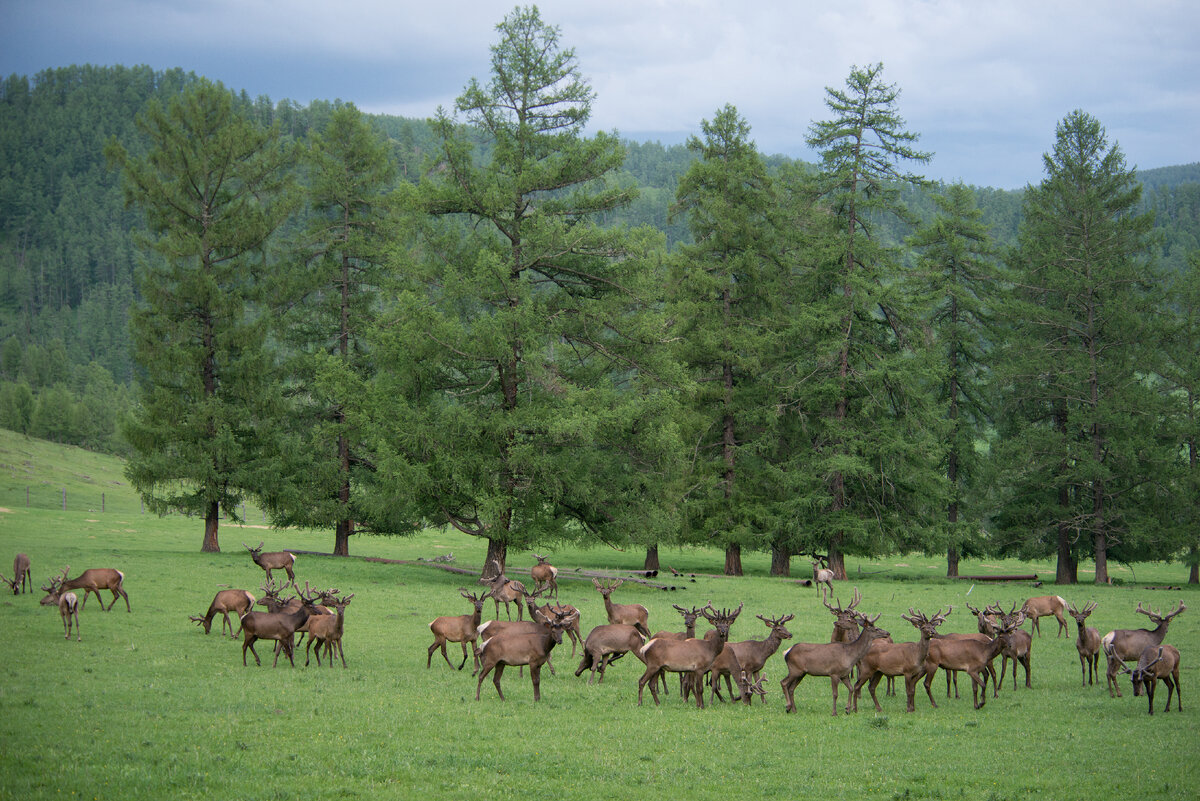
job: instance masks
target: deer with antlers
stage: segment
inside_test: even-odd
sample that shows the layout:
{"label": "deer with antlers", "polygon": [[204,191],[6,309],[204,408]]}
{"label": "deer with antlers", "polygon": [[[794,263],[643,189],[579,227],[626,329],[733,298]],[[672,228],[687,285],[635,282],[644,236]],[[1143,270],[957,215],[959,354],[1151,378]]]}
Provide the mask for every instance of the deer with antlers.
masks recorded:
{"label": "deer with antlers", "polygon": [[1169,712],[1172,691],[1174,691],[1177,702],[1177,711],[1182,711],[1179,665],[1180,656],[1178,651],[1173,645],[1166,644],[1157,646],[1149,646],[1141,654],[1136,668],[1130,673],[1135,697],[1141,696],[1143,689],[1149,700],[1149,714],[1153,715],[1154,694],[1157,682],[1160,678],[1168,686],[1168,695],[1164,712]]}
{"label": "deer with antlers", "polygon": [[1177,608],[1166,615],[1161,615],[1155,610],[1144,609],[1140,601],[1135,612],[1146,615],[1157,625],[1154,630],[1140,629],[1126,629],[1109,631],[1101,640],[1101,647],[1106,655],[1108,664],[1106,674],[1110,696],[1122,697],[1116,678],[1117,674],[1126,662],[1138,659],[1147,647],[1160,645],[1166,637],[1170,621],[1187,609],[1180,600]]}
{"label": "deer with antlers", "polygon": [[[739,686],[745,688],[748,684],[758,681],[767,660],[778,650],[783,640],[793,637],[784,624],[794,619],[794,615],[787,615],[770,619],[760,615],[755,616],[769,628],[769,636],[764,640],[753,640],[727,643],[724,649],[732,652],[741,671],[745,672],[751,682],[739,682]],[[733,674],[732,666],[726,669],[724,665],[719,666],[715,664],[711,676],[714,697],[723,700],[719,692],[718,679],[724,677],[729,695],[733,697],[731,682]],[[765,692],[761,693],[765,704]],[[744,697],[749,698],[749,693],[745,692]]]}
{"label": "deer with antlers", "polygon": [[996,604],[988,607],[988,611],[995,615],[998,622],[995,626],[995,636],[1008,625],[1008,633],[1003,642],[1001,649],[1002,665],[996,690],[1002,689],[1009,660],[1013,661],[1013,686],[1015,691],[1017,680],[1017,663],[1024,667],[1026,688],[1031,688],[1031,659],[1032,637],[1029,633],[1019,628],[1019,623],[1012,625],[1018,614],[1014,603],[1007,614]]}
{"label": "deer with antlers", "polygon": [[1032,627],[1040,637],[1039,617],[1054,616],[1059,623],[1058,636],[1062,636],[1065,631],[1069,636],[1069,629],[1065,621],[1064,615],[1068,603],[1060,596],[1042,596],[1027,599],[1021,609],[1027,619],[1032,621]]}
{"label": "deer with antlers", "polygon": [[642,604],[616,604],[611,601],[611,595],[623,582],[619,578],[604,584],[593,577],[593,584],[603,597],[606,613],[610,623],[632,625],[646,638],[650,639],[650,632],[648,626],[648,610]]}
{"label": "deer with antlers", "polygon": [[540,701],[540,667],[546,663],[553,648],[562,641],[563,630],[570,624],[569,616],[555,616],[543,624],[534,624],[540,629],[532,634],[512,631],[497,635],[484,640],[480,649],[481,666],[477,683],[476,701],[480,700],[480,690],[485,676],[494,670],[493,683],[501,700],[505,700],[501,688],[501,677],[506,666],[529,666],[535,701]]}
{"label": "deer with antlers", "polygon": [[479,670],[479,661],[477,643],[479,626],[481,622],[482,608],[488,595],[470,593],[464,588],[460,588],[460,595],[473,605],[474,612],[466,615],[438,617],[430,623],[429,627],[435,638],[433,644],[428,648],[427,661],[427,670],[431,665],[432,654],[439,648],[448,666],[454,668],[447,655],[446,646],[447,642],[456,642],[461,644],[463,658],[457,670],[462,670],[467,659],[467,642],[471,644],[474,666],[473,675]]}
{"label": "deer with antlers", "polygon": [[[695,638],[695,626],[697,621],[702,615],[703,609],[711,609],[711,602],[702,608],[693,607],[689,610],[673,603],[673,608],[682,615],[685,628],[682,632],[666,630],[654,633],[649,639],[662,638],[668,639],[683,640]],[[684,693],[688,678],[685,674],[679,673],[680,693]],[[668,692],[664,674],[660,679],[660,686],[665,695]],[[642,645],[648,640],[643,640]]]}
{"label": "deer with antlers", "polygon": [[528,594],[524,585],[518,581],[508,579],[501,570],[498,562],[494,560],[488,564],[493,570],[490,576],[486,572],[477,582],[488,587],[488,593],[495,603],[495,618],[499,621],[499,606],[502,601],[506,608],[506,617],[511,622],[511,611],[510,604],[516,603],[518,611],[518,621],[523,620],[523,598]]}
{"label": "deer with antlers", "polygon": [[40,600],[40,605],[57,606],[64,626],[65,639],[69,640],[73,621],[78,641],[81,641],[81,631],[78,616],[79,603],[75,592],[63,591],[61,583],[66,574],[65,569],[60,577],[51,578],[49,586],[42,586],[42,590],[48,594]]}
{"label": "deer with antlers", "polygon": [[14,559],[13,565],[14,579],[10,580],[0,574],[0,578],[12,591],[13,595],[18,595],[25,591],[32,591],[33,585],[31,574],[30,560],[26,554],[20,552]]}
{"label": "deer with antlers", "polygon": [[926,658],[924,686],[932,706],[937,707],[931,692],[932,682],[938,668],[966,672],[972,681],[973,704],[975,709],[981,709],[986,703],[987,678],[991,675],[994,686],[996,681],[992,662],[999,653],[1012,629],[1020,626],[1024,619],[1023,613],[1019,612],[1014,620],[1001,623],[1000,635],[992,639],[951,638],[944,635],[938,635],[930,641]]}
{"label": "deer with antlers", "polygon": [[722,650],[727,639],[730,626],[735,622],[742,609],[741,604],[736,610],[709,611],[706,607],[701,613],[714,627],[701,639],[674,640],[670,639],[651,639],[639,651],[646,668],[638,684],[638,705],[642,705],[643,691],[648,683],[656,706],[660,704],[655,679],[666,671],[690,674],[698,708],[703,708],[703,677]]}
{"label": "deer with antlers", "polygon": [[1078,610],[1073,604],[1068,604],[1068,613],[1077,621],[1078,631],[1078,636],[1075,644],[1078,652],[1081,664],[1081,687],[1094,683],[1094,677],[1098,676],[1098,660],[1101,647],[1101,638],[1096,628],[1086,626],[1086,620],[1096,607],[1096,602],[1088,602],[1082,611]]}
{"label": "deer with antlers", "polygon": [[273,570],[284,570],[289,579],[287,586],[296,586],[294,573],[295,555],[288,551],[270,552],[262,553],[264,543],[260,541],[258,545],[252,548],[243,541],[243,546],[249,551],[255,564],[265,571],[267,581],[271,583]]}
{"label": "deer with antlers", "polygon": [[235,630],[229,618],[229,613],[233,612],[239,620],[240,626],[240,617],[252,608],[256,601],[255,596],[244,589],[224,589],[218,591],[204,616],[192,616],[188,618],[203,628],[205,635],[209,634],[212,622],[217,613],[221,613],[223,617],[222,636],[228,626],[230,638],[236,638],[241,629]]}
{"label": "deer with antlers", "polygon": [[525,597],[525,601],[532,620],[542,622],[555,614],[572,621],[564,631],[564,635],[570,639],[572,644],[571,657],[575,656],[577,643],[581,647],[583,640],[580,630],[580,614],[578,609],[570,604],[550,603],[540,606],[536,605],[536,600],[544,590],[540,588]]}
{"label": "deer with antlers", "polygon": [[[253,644],[259,639],[276,641],[274,667],[276,667],[281,650],[285,652],[294,668],[293,651],[294,635],[307,621],[315,609],[315,596],[304,594],[299,596],[300,606],[294,611],[278,611],[258,612],[252,610],[241,616],[243,639],[243,665],[247,666],[246,653],[247,649],[255,656],[256,664],[261,666],[261,662]],[[273,595],[268,591],[267,596]]]}
{"label": "deer with antlers", "polygon": [[306,657],[305,666],[309,666],[309,649],[316,643],[315,651],[319,667],[321,665],[320,650],[324,646],[328,663],[332,668],[334,652],[340,657],[344,670],[346,665],[342,643],[344,628],[344,613],[354,594],[341,597],[337,589],[330,589],[320,593],[321,602],[334,613],[330,615],[310,615],[304,627],[308,635],[306,646]]}
{"label": "deer with antlers", "polygon": [[851,671],[867,652],[874,640],[890,636],[889,632],[874,625],[881,615],[870,617],[857,613],[857,621],[861,629],[856,639],[847,643],[796,643],[785,652],[784,661],[788,668],[788,674],[781,682],[787,712],[795,712],[794,690],[806,675],[830,676],[833,700],[832,715],[837,716],[839,684],[844,684],[848,694],[845,712],[851,712],[855,694],[849,678]]}
{"label": "deer with antlers", "polygon": [[858,664],[859,677],[854,687],[855,710],[863,685],[867,685],[877,712],[883,712],[876,695],[876,687],[883,677],[904,677],[905,683],[907,712],[915,712],[915,695],[917,683],[924,675],[930,640],[937,635],[937,628],[946,619],[940,608],[933,618],[927,618],[925,614],[910,607],[907,615],[900,616],[918,629],[921,638],[916,642],[894,643],[876,639]]}
{"label": "deer with antlers", "polygon": [[[83,589],[84,594],[79,603],[80,610],[84,609],[89,593],[94,593],[103,610],[109,611],[119,597],[125,599],[127,611],[131,611],[128,595],[123,589],[124,574],[119,570],[104,568],[86,570],[74,579],[67,579],[69,564],[61,572],[60,576],[51,581],[56,584],[60,593],[72,590]],[[112,603],[105,609],[99,590],[109,590],[113,593]]]}
{"label": "deer with antlers", "polygon": [[550,564],[547,557],[534,553],[533,557],[537,560],[537,564],[531,568],[530,574],[535,584],[535,591],[546,591],[546,597],[558,598],[557,576],[558,572],[557,568]]}

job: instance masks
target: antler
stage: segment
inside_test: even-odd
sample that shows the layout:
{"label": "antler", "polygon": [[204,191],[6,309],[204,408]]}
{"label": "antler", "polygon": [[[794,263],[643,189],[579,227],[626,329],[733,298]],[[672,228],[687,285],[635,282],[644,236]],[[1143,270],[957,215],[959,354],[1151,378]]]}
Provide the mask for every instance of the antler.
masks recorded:
{"label": "antler", "polygon": [[1166,620],[1170,620],[1181,613],[1187,609],[1182,600],[1180,600],[1176,609],[1165,617]]}

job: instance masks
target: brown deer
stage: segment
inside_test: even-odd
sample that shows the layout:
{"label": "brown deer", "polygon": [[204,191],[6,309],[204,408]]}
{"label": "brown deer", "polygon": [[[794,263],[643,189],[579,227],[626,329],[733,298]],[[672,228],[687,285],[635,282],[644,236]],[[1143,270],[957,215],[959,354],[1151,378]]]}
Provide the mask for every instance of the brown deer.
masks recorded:
{"label": "brown deer", "polygon": [[462,670],[467,659],[467,642],[471,644],[474,666],[473,675],[479,670],[479,662],[477,641],[483,606],[488,594],[477,595],[467,592],[465,588],[460,588],[460,595],[472,603],[474,612],[466,615],[438,617],[430,623],[429,627],[435,638],[433,644],[428,648],[427,661],[427,670],[431,665],[432,654],[439,648],[448,666],[454,668],[447,655],[446,646],[447,642],[457,642],[461,644],[463,658],[457,670]]}
{"label": "brown deer", "polygon": [[548,558],[534,553],[537,564],[531,568],[530,574],[535,584],[535,590],[545,590],[547,598],[553,597],[557,600],[558,594],[557,579],[558,569],[548,563]]}
{"label": "brown deer", "polygon": [[583,645],[584,654],[574,676],[579,677],[584,670],[590,670],[589,686],[599,670],[599,683],[603,681],[606,668],[611,662],[628,652],[632,652],[641,659],[639,651],[646,641],[638,630],[633,626],[625,624],[604,624],[595,627],[590,631]]}
{"label": "brown deer", "polygon": [[[502,635],[506,636],[522,634],[536,635],[541,633],[545,626],[546,617],[541,620],[502,621],[498,619],[481,623],[478,627],[478,634],[480,642]],[[554,619],[560,620],[564,631],[572,625],[573,621],[567,615],[555,615]],[[552,676],[557,675],[548,653],[545,663]]]}
{"label": "brown deer", "polygon": [[[985,706],[987,679],[990,675],[995,686],[995,672],[991,663],[1004,645],[1004,637],[1000,636],[988,641],[965,638],[951,638],[944,635],[936,635],[929,643],[925,666],[925,688],[932,706],[937,707],[931,692],[932,681],[939,667],[946,670],[965,671],[972,680],[973,705],[976,710]],[[1023,619],[1023,613],[1018,612],[1015,624],[1007,624],[1019,626]],[[1005,623],[1001,623],[1001,635],[1007,633]]]}
{"label": "brown deer", "polygon": [[611,593],[622,584],[622,580],[618,579],[605,583],[593,578],[593,584],[602,595],[607,616],[610,623],[632,625],[646,638],[650,640],[650,632],[648,626],[648,610],[642,604],[616,604],[611,601]]}
{"label": "brown deer", "polygon": [[[702,614],[702,609],[694,607],[688,610],[678,605],[673,604],[673,608],[681,614],[685,627],[684,632],[670,631],[666,630],[654,633],[649,639],[661,638],[683,640],[695,637],[695,624]],[[684,693],[688,678],[685,674],[679,673],[680,693]],[[665,676],[660,676],[660,686],[664,694],[668,694]],[[703,608],[711,609],[711,602]]]}
{"label": "brown deer", "polygon": [[1177,711],[1182,711],[1179,665],[1180,654],[1173,645],[1165,644],[1158,646],[1149,646],[1141,654],[1136,668],[1131,673],[1134,696],[1139,697],[1144,689],[1149,701],[1149,714],[1153,715],[1154,696],[1157,680],[1162,679],[1168,688],[1168,695],[1164,712],[1169,712],[1172,691],[1174,691],[1177,702]]}
{"label": "brown deer", "polygon": [[255,564],[265,571],[267,581],[271,582],[273,570],[284,570],[289,580],[287,586],[296,586],[294,572],[295,554],[285,551],[262,553],[263,544],[261,540],[258,546],[252,548],[243,541],[243,546],[249,551]]}
{"label": "brown deer", "polygon": [[1007,633],[1002,635],[1006,623],[1011,623],[1017,615],[1014,603],[1008,613],[1004,613],[997,604],[988,608],[997,617],[1000,623],[996,627],[996,636],[1002,637],[1004,641],[1001,648],[1002,664],[996,691],[1002,688],[1009,660],[1013,661],[1013,686],[1015,691],[1017,680],[1017,663],[1024,667],[1026,688],[1031,688],[1030,680],[1032,635],[1020,628],[1019,624],[1007,626]]}
{"label": "brown deer", "polygon": [[[127,605],[127,611],[131,611],[128,597],[122,586],[124,575],[121,571],[107,568],[86,570],[74,579],[65,579],[69,569],[69,565],[63,569],[59,583],[59,592],[65,592],[70,590],[83,589],[84,593],[79,606],[80,610],[85,609],[88,593],[94,593],[102,607],[106,611],[110,610],[115,603],[118,597],[124,598]],[[114,595],[109,607],[105,608],[99,593],[103,589],[110,590]]]}
{"label": "brown deer", "polygon": [[702,614],[714,627],[701,639],[674,640],[668,639],[652,639],[638,651],[647,667],[638,684],[638,704],[642,705],[643,691],[648,683],[656,705],[660,704],[655,679],[665,671],[691,674],[691,687],[696,690],[697,708],[703,708],[703,676],[721,652],[727,639],[730,626],[735,622],[742,609],[741,604],[733,613],[726,610],[710,612],[708,608],[702,610]]}
{"label": "brown deer", "polygon": [[9,586],[12,591],[13,595],[18,595],[25,591],[31,592],[33,587],[29,557],[23,553],[18,553],[14,559],[13,565],[14,579],[10,580],[0,575],[0,579]]}
{"label": "brown deer", "polygon": [[518,611],[518,621],[523,620],[523,599],[527,594],[527,590],[521,582],[514,580],[509,580],[500,570],[499,563],[494,560],[489,564],[494,567],[494,575],[489,577],[485,574],[477,582],[490,588],[488,594],[494,599],[496,620],[499,620],[499,603],[504,602],[506,609],[506,617],[511,622],[511,611],[510,604],[516,603]]}
{"label": "brown deer", "polygon": [[300,608],[292,612],[264,612],[250,611],[241,616],[243,639],[243,665],[247,666],[246,653],[247,648],[255,657],[257,666],[262,664],[252,644],[259,639],[272,640],[277,643],[273,667],[277,666],[280,651],[286,652],[290,662],[294,668],[293,651],[293,639],[296,632],[310,617],[314,608],[313,600],[309,597],[302,595]]}
{"label": "brown deer", "polygon": [[904,677],[906,694],[906,712],[915,712],[915,695],[917,683],[924,676],[925,664],[931,638],[937,635],[937,627],[946,619],[940,608],[932,619],[910,607],[907,615],[901,615],[902,619],[908,621],[918,629],[921,638],[916,642],[894,643],[876,639],[858,664],[859,677],[854,687],[855,710],[863,685],[867,685],[877,712],[882,712],[876,693],[876,687],[883,677]]}
{"label": "brown deer", "polygon": [[1187,609],[1181,600],[1174,611],[1164,616],[1155,611],[1144,609],[1139,601],[1136,612],[1147,615],[1156,625],[1154,630],[1138,629],[1126,629],[1109,631],[1101,640],[1101,647],[1107,658],[1106,678],[1111,698],[1115,692],[1116,697],[1122,696],[1116,677],[1124,662],[1139,659],[1142,653],[1147,647],[1160,645],[1165,638],[1171,620]]}
{"label": "brown deer", "polygon": [[854,699],[854,693],[849,677],[851,671],[867,652],[874,640],[891,636],[886,630],[877,627],[878,614],[872,618],[860,614],[857,619],[862,628],[857,638],[849,643],[797,643],[785,652],[784,661],[788,668],[788,674],[781,682],[787,712],[795,712],[794,690],[806,675],[830,676],[833,700],[832,715],[837,716],[838,684],[844,684],[848,693],[846,712],[851,712]]}
{"label": "brown deer", "polygon": [[63,592],[61,588],[61,579],[56,577],[51,579],[50,585],[41,587],[48,594],[40,601],[40,605],[53,605],[58,607],[65,631],[65,639],[69,640],[73,619],[77,640],[81,642],[81,631],[78,616],[78,600],[76,594],[72,592]]}
{"label": "brown deer", "polygon": [[1101,647],[1101,638],[1097,629],[1093,627],[1087,627],[1085,621],[1096,607],[1096,602],[1088,602],[1082,611],[1078,610],[1073,604],[1069,604],[1068,613],[1077,621],[1078,631],[1078,637],[1075,644],[1079,655],[1081,666],[1081,687],[1094,683],[1094,679],[1098,674],[1098,660]]}
{"label": "brown deer", "polygon": [[542,622],[555,614],[565,619],[569,619],[573,622],[564,630],[564,634],[571,640],[572,646],[571,657],[575,656],[577,644],[582,645],[583,640],[579,628],[580,614],[577,608],[569,604],[546,604],[539,607],[535,602],[543,591],[540,587],[531,594],[525,596],[525,601],[532,620],[536,622]]}
{"label": "brown deer", "polygon": [[1060,636],[1065,632],[1069,635],[1069,629],[1065,621],[1064,615],[1067,607],[1067,602],[1060,596],[1041,596],[1027,599],[1021,609],[1027,619],[1032,620],[1032,628],[1040,636],[1039,618],[1045,616],[1054,616],[1059,623],[1058,636]]}
{"label": "brown deer", "polygon": [[544,624],[535,624],[541,630],[535,633],[509,632],[485,639],[480,649],[481,667],[477,684],[476,700],[480,700],[480,690],[485,676],[494,670],[493,683],[501,700],[505,700],[501,688],[501,677],[506,666],[529,666],[535,701],[540,701],[540,671],[542,664],[546,663],[553,648],[562,641],[562,633],[570,622],[567,618],[556,616]]}
{"label": "brown deer", "polygon": [[229,618],[229,613],[234,612],[240,622],[240,617],[252,608],[256,600],[254,595],[243,589],[223,589],[216,593],[204,617],[190,615],[189,619],[195,622],[202,627],[206,635],[210,633],[211,624],[216,614],[220,612],[223,616],[222,636],[228,626],[231,638],[236,638],[241,629],[236,630]]}
{"label": "brown deer", "polygon": [[[773,619],[766,618],[761,615],[756,615],[770,630],[768,637],[764,640],[754,640],[726,643],[725,650],[731,650],[736,657],[741,671],[745,671],[751,681],[755,681],[759,679],[766,662],[779,648],[783,640],[793,637],[784,624],[794,619],[794,615],[788,615]],[[717,665],[712,671],[713,691],[715,698],[721,698],[716,680],[721,676],[725,677],[727,691],[733,696],[731,682],[732,672],[721,671],[719,677]],[[765,692],[763,698],[765,704]]]}
{"label": "brown deer", "polygon": [[[711,686],[711,702],[726,700],[720,693],[720,680],[723,676],[726,679],[731,701],[741,700],[745,705],[751,703],[752,697],[748,687],[747,671],[742,668],[739,658],[727,641],[706,672],[704,680]],[[691,674],[681,673],[681,679],[687,679],[682,684],[682,694],[685,701],[693,690]],[[731,678],[736,676],[739,693],[735,696],[730,685]],[[702,693],[704,684],[697,691]]]}
{"label": "brown deer", "polygon": [[336,589],[321,593],[322,602],[335,612],[331,615],[310,615],[305,625],[308,635],[305,666],[309,666],[309,648],[316,642],[315,651],[319,667],[321,665],[320,650],[324,646],[329,666],[333,667],[333,656],[335,652],[341,660],[344,670],[346,666],[342,644],[344,629],[344,611],[355,594],[339,597]]}

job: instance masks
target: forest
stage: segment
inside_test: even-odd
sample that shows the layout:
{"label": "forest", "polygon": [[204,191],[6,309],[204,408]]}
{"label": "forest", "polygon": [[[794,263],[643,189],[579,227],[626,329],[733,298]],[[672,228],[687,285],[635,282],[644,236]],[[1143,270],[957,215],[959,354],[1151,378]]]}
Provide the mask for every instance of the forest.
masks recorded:
{"label": "forest", "polygon": [[[402,534],[441,524],[478,536],[501,567],[508,549],[576,540],[642,548],[654,569],[659,544],[701,543],[725,548],[727,574],[738,575],[742,550],[771,553],[778,574],[802,553],[842,572],[844,554],[943,553],[951,576],[964,555],[1058,556],[1058,582],[1077,582],[1079,562],[1092,559],[1101,583],[1109,560],[1181,560],[1197,582],[1200,403],[1200,163],[1136,172],[1095,117],[1077,110],[1047,134],[1047,176],[1021,192],[928,182],[918,132],[906,131],[881,64],[857,68],[824,98],[830,115],[802,134],[821,160],[814,164],[756,151],[751,122],[725,105],[683,146],[584,134],[594,96],[570,50],[534,9],[517,9],[499,26],[491,76],[471,80],[453,107],[426,121],[363,113],[342,100],[307,104],[246,95],[181,70],[71,65],[0,83],[0,427],[126,457],[128,477],[154,511],[191,513],[205,519],[204,549],[219,549],[217,520],[252,497],[278,524],[330,529],[339,554],[356,534]],[[547,44],[536,59],[517,45],[523,36]],[[526,86],[515,100],[498,87]]]}

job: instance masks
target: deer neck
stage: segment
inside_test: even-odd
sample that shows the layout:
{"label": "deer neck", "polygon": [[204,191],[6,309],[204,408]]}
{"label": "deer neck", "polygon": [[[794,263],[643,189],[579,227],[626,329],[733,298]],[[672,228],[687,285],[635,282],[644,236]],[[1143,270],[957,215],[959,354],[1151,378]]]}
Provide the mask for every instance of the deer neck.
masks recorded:
{"label": "deer neck", "polygon": [[856,663],[866,654],[875,638],[867,635],[867,630],[863,629],[857,638],[846,645],[848,653],[853,657],[852,663]]}

